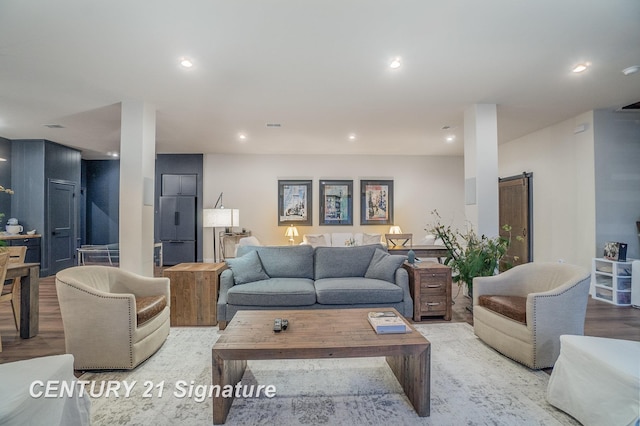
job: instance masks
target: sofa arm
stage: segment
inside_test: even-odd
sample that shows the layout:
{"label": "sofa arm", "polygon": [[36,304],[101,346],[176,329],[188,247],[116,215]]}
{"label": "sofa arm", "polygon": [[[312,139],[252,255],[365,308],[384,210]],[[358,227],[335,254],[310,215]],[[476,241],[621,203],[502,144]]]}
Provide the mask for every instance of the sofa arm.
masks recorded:
{"label": "sofa arm", "polygon": [[409,279],[407,271],[402,267],[401,267],[396,270],[395,275],[395,284],[399,286],[403,290],[404,316],[407,318],[413,318],[413,302],[410,291],[409,286]]}
{"label": "sofa arm", "polygon": [[219,287],[219,292],[217,304],[217,321],[226,321],[226,314],[227,294],[230,289],[234,286],[234,282],[233,273],[231,269],[227,269],[222,272],[220,276]]}
{"label": "sofa arm", "polygon": [[[536,325],[539,331],[546,331],[559,337],[560,334],[574,334],[583,335],[584,325],[590,282],[590,275],[580,280],[575,281],[544,292],[532,293],[527,296],[526,312],[528,325]],[[562,324],[562,329],[558,329],[558,324]]]}

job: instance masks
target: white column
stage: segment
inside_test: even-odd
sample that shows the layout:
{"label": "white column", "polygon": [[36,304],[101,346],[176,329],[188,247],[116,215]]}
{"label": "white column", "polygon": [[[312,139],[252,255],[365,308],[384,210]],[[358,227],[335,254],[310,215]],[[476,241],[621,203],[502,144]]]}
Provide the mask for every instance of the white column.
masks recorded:
{"label": "white column", "polygon": [[497,110],[495,104],[476,104],[467,109],[464,116],[464,137],[465,141],[464,150],[465,182],[465,211],[467,220],[472,224],[478,235],[493,237],[499,235],[498,160],[497,123]]}
{"label": "white column", "polygon": [[120,181],[119,232],[120,256],[120,268],[145,276],[152,277],[154,272],[153,257],[154,227],[154,209],[155,141],[156,116],[155,107],[141,101],[124,101],[121,105]]}

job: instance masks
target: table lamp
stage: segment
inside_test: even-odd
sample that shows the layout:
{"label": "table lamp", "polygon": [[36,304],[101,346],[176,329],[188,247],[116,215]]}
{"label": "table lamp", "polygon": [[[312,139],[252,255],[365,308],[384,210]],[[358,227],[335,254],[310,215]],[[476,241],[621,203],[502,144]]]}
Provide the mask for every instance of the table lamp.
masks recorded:
{"label": "table lamp", "polygon": [[285,233],[285,236],[289,237],[289,241],[290,245],[294,245],[294,237],[296,237],[299,235],[296,227],[292,225],[289,226],[291,227],[288,227]]}

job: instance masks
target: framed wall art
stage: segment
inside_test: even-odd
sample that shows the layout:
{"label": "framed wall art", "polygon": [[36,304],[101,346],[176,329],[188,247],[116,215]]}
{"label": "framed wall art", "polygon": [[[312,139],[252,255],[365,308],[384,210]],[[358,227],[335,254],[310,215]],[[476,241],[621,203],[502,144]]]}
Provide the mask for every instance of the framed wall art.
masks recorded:
{"label": "framed wall art", "polygon": [[291,225],[312,226],[312,180],[278,180],[278,225]]}
{"label": "framed wall art", "polygon": [[319,186],[320,198],[319,202],[320,206],[320,225],[353,225],[353,180],[319,180]]}
{"label": "framed wall art", "polygon": [[393,180],[360,180],[361,202],[360,207],[361,213],[361,225],[389,225],[393,224]]}

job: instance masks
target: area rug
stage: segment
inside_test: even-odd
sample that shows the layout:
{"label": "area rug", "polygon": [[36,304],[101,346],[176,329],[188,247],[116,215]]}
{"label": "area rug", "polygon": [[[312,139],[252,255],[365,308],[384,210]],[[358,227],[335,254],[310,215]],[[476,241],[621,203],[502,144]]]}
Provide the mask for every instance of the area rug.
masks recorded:
{"label": "area rug", "polygon": [[[432,342],[431,388],[431,416],[426,418],[418,417],[384,358],[370,358],[307,360],[250,361],[241,383],[247,388],[251,385],[273,385],[277,391],[275,397],[260,396],[235,399],[227,418],[227,425],[553,425],[578,425],[576,421],[547,403],[545,397],[549,376],[543,372],[530,370],[502,356],[481,342],[473,333],[472,327],[465,323],[417,324],[416,329]],[[114,392],[100,395],[96,386],[92,400],[92,425],[212,425],[212,406],[210,398],[205,398],[198,392],[211,384],[211,347],[219,336],[217,328],[172,328],[169,338],[156,354],[133,371],[99,372],[85,373],[80,379],[96,383],[127,384],[131,389],[128,397],[120,387],[117,398]]]}

